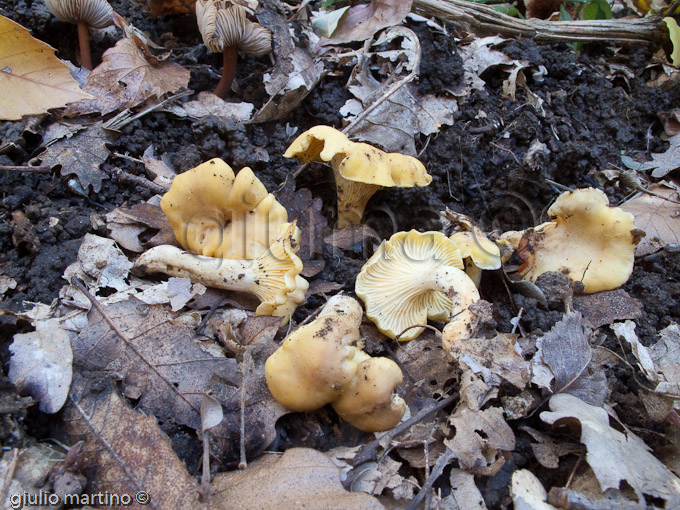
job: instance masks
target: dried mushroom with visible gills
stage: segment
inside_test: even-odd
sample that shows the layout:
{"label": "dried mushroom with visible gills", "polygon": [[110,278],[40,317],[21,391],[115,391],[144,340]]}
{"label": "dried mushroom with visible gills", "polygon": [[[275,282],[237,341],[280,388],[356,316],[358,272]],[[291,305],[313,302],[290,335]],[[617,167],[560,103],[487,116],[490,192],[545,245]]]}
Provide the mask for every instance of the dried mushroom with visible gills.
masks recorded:
{"label": "dried mushroom with visible gills", "polygon": [[339,295],[331,298],[314,321],[299,328],[288,336],[279,349],[270,356],[265,364],[265,375],[267,384],[274,398],[289,409],[300,412],[313,410],[331,403],[341,417],[360,430],[369,431],[386,430],[393,427],[401,420],[406,408],[404,401],[393,392],[402,379],[401,371],[393,361],[382,358],[372,358],[357,345],[363,312],[359,303],[350,297]]}
{"label": "dried mushroom with visible gills", "polygon": [[[249,168],[245,167],[235,176],[230,166],[220,159],[215,158],[179,175],[174,178],[170,189],[161,199],[161,208],[171,224],[176,238],[182,247],[206,256],[233,259],[252,259],[258,257],[278,238],[282,225],[288,222],[287,211],[264,186]],[[299,245],[300,231],[296,228],[292,239]]]}
{"label": "dried mushroom with visible gills", "polygon": [[262,56],[271,52],[271,32],[257,23],[247,20],[246,11],[242,6],[227,0],[197,0],[196,5],[196,13],[199,30],[208,49],[213,52],[223,52],[223,68],[221,77],[214,94],[223,99],[228,95],[235,73],[239,50],[251,56]]}
{"label": "dried mushroom with visible gills", "polygon": [[399,232],[383,243],[362,268],[356,280],[355,292],[365,303],[367,316],[375,323],[379,330],[391,338],[399,337],[400,342],[411,340],[420,335],[427,320],[450,321],[461,325],[460,332],[471,332],[476,324],[476,316],[469,310],[469,306],[481,298],[474,283],[463,270],[463,263],[460,251],[456,244],[440,232],[411,232]]}
{"label": "dried mushroom with visible gills", "polygon": [[90,70],[93,68],[89,41],[89,27],[98,28],[104,28],[113,25],[113,9],[106,0],[46,0],[47,9],[58,19],[65,22],[77,24],[82,67]]}
{"label": "dried mushroom with visible gills", "polygon": [[607,197],[602,191],[591,187],[562,193],[548,210],[551,221],[522,232],[521,238],[517,232],[508,232],[501,236],[516,252],[523,261],[520,271],[522,278],[535,282],[539,275],[549,271],[559,272],[584,285],[584,293],[591,293],[615,289],[624,284],[632,273],[635,247],[644,233],[635,228],[633,215],[617,207],[610,207]]}
{"label": "dried mushroom with visible gills", "polygon": [[300,245],[294,240],[296,227],[294,222],[281,225],[278,239],[255,259],[245,260],[221,259],[197,255],[183,251],[174,246],[163,245],[152,248],[140,256],[134,264],[135,271],[145,274],[154,273],[162,273],[177,277],[185,277],[209,287],[244,292],[254,294],[261,302],[256,311],[255,315],[271,315],[289,318],[297,306],[304,301],[308,283],[300,274],[303,268],[302,262],[295,254]]}
{"label": "dried mushroom with visible gills", "polygon": [[343,133],[331,127],[319,125],[312,128],[298,136],[284,153],[284,157],[294,157],[304,163],[315,161],[330,162],[334,172],[338,197],[338,227],[342,228],[348,225],[360,223],[368,200],[382,187],[408,187],[429,185],[433,180],[420,161],[413,157],[396,153],[387,153],[368,144],[350,141]]}

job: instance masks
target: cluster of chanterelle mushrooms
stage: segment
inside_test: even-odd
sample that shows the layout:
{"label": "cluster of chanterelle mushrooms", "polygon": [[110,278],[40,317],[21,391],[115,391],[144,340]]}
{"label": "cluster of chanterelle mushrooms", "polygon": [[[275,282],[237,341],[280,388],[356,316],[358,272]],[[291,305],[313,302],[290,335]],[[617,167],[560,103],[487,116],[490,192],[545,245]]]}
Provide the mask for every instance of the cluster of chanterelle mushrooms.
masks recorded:
{"label": "cluster of chanterelle mushrooms", "polygon": [[[551,221],[521,232],[507,232],[493,243],[472,223],[461,222],[462,230],[448,237],[440,232],[398,232],[384,242],[365,264],[356,279],[355,294],[364,302],[366,315],[389,338],[405,341],[418,337],[429,319],[446,323],[441,336],[445,351],[474,336],[478,318],[474,304],[480,300],[478,288],[482,270],[499,269],[502,260],[514,254],[522,263],[519,276],[531,280],[548,271],[557,271],[582,284],[586,294],[616,288],[623,284],[633,271],[633,251],[642,233],[635,228],[631,214],[609,206],[605,194],[595,189],[581,189],[561,194],[548,211]],[[254,314],[281,316],[288,322],[297,306],[304,302],[308,283],[300,274],[304,265],[296,255],[301,233],[284,208],[247,167],[236,175],[224,161],[215,158],[176,177],[160,205],[171,223],[176,239],[185,251],[170,245],[156,246],[139,257],[134,265],[139,272],[185,277],[211,287],[252,293],[262,301]],[[280,347],[266,362],[265,377],[274,398],[293,411],[308,411],[330,404],[343,419],[363,431],[381,431],[394,427],[405,414],[406,402],[394,392],[403,379],[400,368],[390,359],[365,354],[358,330],[364,315],[359,301],[340,294],[328,300],[316,319],[289,334]],[[330,161],[336,176],[339,224],[358,223],[371,194],[381,186],[422,186],[432,182],[423,165],[413,157],[386,153],[367,144],[353,142],[332,127],[317,126],[301,134],[283,155],[305,161]]]}

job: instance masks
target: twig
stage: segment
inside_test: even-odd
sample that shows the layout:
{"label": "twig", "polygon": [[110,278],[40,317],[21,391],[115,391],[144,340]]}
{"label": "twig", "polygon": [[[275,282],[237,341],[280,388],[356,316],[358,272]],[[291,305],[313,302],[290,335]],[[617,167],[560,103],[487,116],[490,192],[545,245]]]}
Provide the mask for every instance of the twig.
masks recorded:
{"label": "twig", "polygon": [[412,10],[426,16],[435,16],[447,20],[467,24],[473,31],[489,34],[496,34],[508,37],[519,37],[533,39],[540,42],[582,42],[597,41],[612,42],[653,43],[660,42],[668,33],[666,28],[660,17],[654,16],[645,18],[598,20],[550,21],[538,19],[518,19],[502,13],[489,6],[464,0],[414,0]]}
{"label": "twig", "polygon": [[122,112],[103,124],[102,128],[112,131],[119,131],[128,124],[138,119],[163,107],[168,103],[180,98],[193,94],[193,90],[186,90],[171,96],[157,104],[153,105],[134,115],[133,116],[131,110],[127,109]]}
{"label": "twig", "polygon": [[51,167],[47,166],[16,166],[0,165],[0,170],[9,171],[21,171],[25,172],[46,173],[51,173]]}
{"label": "twig", "polygon": [[245,405],[246,395],[247,379],[249,374],[251,357],[250,356],[250,346],[246,346],[246,350],[244,356],[242,364],[243,368],[243,376],[241,384],[240,401],[240,461],[238,465],[239,469],[243,470],[247,468],[247,463],[245,443]]}
{"label": "twig", "polygon": [[131,174],[117,167],[110,169],[108,169],[105,164],[102,168],[116,178],[121,182],[137,185],[145,187],[155,194],[165,194],[168,190],[168,189],[151,181],[144,177]]}
{"label": "twig", "polygon": [[452,395],[423,409],[406,421],[399,423],[396,427],[385,433],[376,439],[362,446],[353,460],[352,466],[355,468],[364,463],[377,459],[377,450],[385,440],[389,443],[396,437],[404,433],[408,430],[415,424],[425,419],[434,413],[453,403],[458,397],[458,392]]}
{"label": "twig", "polygon": [[447,448],[445,452],[438,459],[432,471],[416,496],[411,501],[406,510],[416,510],[422,501],[429,493],[429,491],[432,486],[442,474],[445,467],[455,458],[455,454],[451,449]]}
{"label": "twig", "polygon": [[[4,502],[7,501],[7,496],[10,486],[10,485],[15,473],[18,460],[20,456],[20,451],[14,447],[9,455],[9,459],[5,475],[0,492],[0,501]],[[3,455],[3,460],[7,460]]]}
{"label": "twig", "polygon": [[123,341],[130,350],[138,356],[167,386],[194,411],[200,414],[200,410],[196,408],[192,402],[187,399],[185,395],[160,372],[155,365],[142,354],[134,345],[124,332],[113,322],[111,318],[98,301],[78,278],[74,277],[70,282],[85,295],[92,305],[102,316],[112,329]]}

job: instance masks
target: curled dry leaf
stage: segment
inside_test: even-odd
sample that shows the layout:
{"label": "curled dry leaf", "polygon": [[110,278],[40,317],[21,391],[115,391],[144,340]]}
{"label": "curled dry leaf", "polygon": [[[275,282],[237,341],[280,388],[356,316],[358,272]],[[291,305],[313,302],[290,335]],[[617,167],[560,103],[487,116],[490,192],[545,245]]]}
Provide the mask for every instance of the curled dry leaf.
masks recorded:
{"label": "curled dry leaf", "polygon": [[547,503],[547,492],[536,476],[530,471],[526,469],[521,469],[513,472],[511,485],[513,505],[515,510],[557,510],[555,507]]}
{"label": "curled dry leaf", "polygon": [[[486,510],[487,507],[481,494],[474,481],[474,475],[464,470],[452,467],[449,479],[452,489],[451,494],[442,500],[443,508],[474,510]],[[451,505],[447,506],[448,500],[451,500]]]}
{"label": "curled dry leaf", "polygon": [[[113,210],[105,215],[107,229],[110,231],[109,236],[125,249],[136,253],[140,253],[151,247],[163,244],[177,244],[169,221],[158,205],[150,201],[146,203],[139,203],[129,207],[122,206]],[[159,231],[145,243],[140,240],[140,234],[150,234],[155,231]]]}
{"label": "curled dry leaf", "polygon": [[12,343],[9,348],[12,355],[9,368],[9,379],[17,388],[20,392],[30,394],[39,404],[40,411],[50,414],[58,412],[66,401],[72,376],[72,365],[71,334],[60,328],[58,318],[36,322],[36,331],[24,334],[16,334]]}
{"label": "curled dry leaf", "polygon": [[670,244],[680,244],[680,194],[677,185],[667,185],[662,184],[652,184],[648,189],[656,195],[644,194],[621,205],[621,209],[634,215],[636,228],[645,231],[646,235],[636,247],[635,255],[639,257],[652,254]]}
{"label": "curled dry leaf", "polygon": [[75,175],[80,185],[70,185],[73,190],[82,194],[86,195],[90,188],[95,192],[100,192],[104,174],[99,168],[101,164],[105,162],[109,155],[109,151],[105,144],[114,140],[112,136],[103,129],[101,122],[97,122],[69,137],[62,138],[48,145],[46,150],[31,160],[31,164],[39,160],[43,166],[61,166],[61,175],[65,177]]}
{"label": "curled dry leaf", "polygon": [[373,0],[369,3],[354,5],[341,17],[329,41],[332,44],[366,40],[382,29],[400,24],[410,11],[413,0]]}
{"label": "curled dry leaf", "polygon": [[132,39],[125,38],[118,41],[114,47],[104,51],[102,63],[90,74],[84,90],[93,95],[94,99],[77,102],[67,107],[66,116],[72,116],[99,112],[103,115],[124,108],[131,108],[151,98],[160,99],[164,94],[174,92],[188,85],[190,75],[189,71],[174,63],[165,61],[152,65]]}
{"label": "curled dry leaf", "polygon": [[213,510],[255,509],[268,510],[278,510],[282,508],[304,508],[310,510],[341,510],[353,508],[365,510],[381,510],[385,508],[374,497],[363,493],[346,491],[341,484],[339,469],[334,465],[333,461],[322,453],[308,448],[293,448],[286,451],[283,455],[267,454],[249,465],[246,470],[221,474],[216,476],[211,487]]}
{"label": "curled dry leaf", "polygon": [[168,438],[158,427],[156,417],[143,415],[131,409],[124,403],[111,384],[94,387],[84,378],[76,377],[72,385],[69,402],[65,408],[63,417],[66,431],[72,442],[83,441],[86,461],[84,468],[88,471],[88,492],[92,494],[102,492],[134,495],[143,490],[148,496],[148,506],[139,505],[138,508],[184,508],[201,509],[206,508],[199,503],[198,483],[187,472],[183,462],[177,457]]}
{"label": "curled dry leaf", "polygon": [[198,94],[196,99],[181,104],[173,103],[161,109],[164,111],[168,111],[180,117],[190,117],[199,120],[214,116],[223,121],[233,120],[239,122],[246,122],[251,119],[254,109],[254,105],[246,102],[226,102],[210,92],[203,91]]}
{"label": "curled dry leaf", "polygon": [[680,479],[676,476],[653,455],[647,445],[628,429],[625,434],[609,426],[609,416],[603,408],[589,405],[573,395],[561,394],[552,396],[549,402],[551,412],[543,412],[539,415],[544,422],[557,426],[578,422],[581,430],[580,440],[587,448],[586,460],[593,470],[602,490],[618,489],[624,480],[634,491],[638,501],[643,503],[648,495],[665,501],[665,508],[676,508],[680,506]]}
{"label": "curled dry leaf", "polygon": [[5,17],[0,15],[0,90],[0,120],[19,120],[22,116],[46,113],[49,109],[62,107],[69,103],[90,98],[90,94],[81,90],[76,80],[72,78],[68,67],[54,55],[54,48],[32,37],[27,29]]}

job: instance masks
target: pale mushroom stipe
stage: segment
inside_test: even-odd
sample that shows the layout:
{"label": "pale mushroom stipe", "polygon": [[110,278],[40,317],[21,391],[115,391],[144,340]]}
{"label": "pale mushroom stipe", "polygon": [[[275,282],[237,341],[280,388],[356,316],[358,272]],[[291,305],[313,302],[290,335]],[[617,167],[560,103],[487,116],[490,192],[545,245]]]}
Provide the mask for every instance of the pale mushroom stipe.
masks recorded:
{"label": "pale mushroom stipe", "polygon": [[113,9],[106,0],[46,0],[47,9],[58,19],[65,22],[77,24],[81,58],[81,66],[91,70],[93,67],[92,63],[89,39],[89,27],[98,28],[104,28],[113,24]]}
{"label": "pale mushroom stipe", "polygon": [[212,52],[221,52],[223,56],[223,66],[221,78],[214,92],[219,97],[223,99],[227,96],[234,78],[238,57],[238,50],[252,56],[262,56],[271,52],[271,32],[259,24],[247,19],[246,11],[241,5],[235,4],[227,0],[197,0],[196,5],[196,14],[198,26],[206,47]]}

